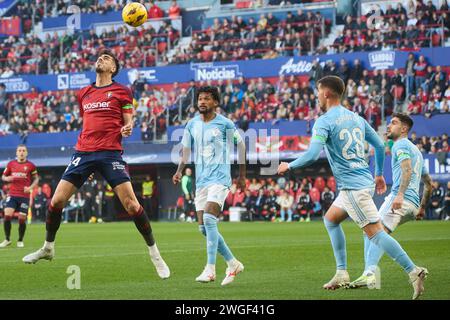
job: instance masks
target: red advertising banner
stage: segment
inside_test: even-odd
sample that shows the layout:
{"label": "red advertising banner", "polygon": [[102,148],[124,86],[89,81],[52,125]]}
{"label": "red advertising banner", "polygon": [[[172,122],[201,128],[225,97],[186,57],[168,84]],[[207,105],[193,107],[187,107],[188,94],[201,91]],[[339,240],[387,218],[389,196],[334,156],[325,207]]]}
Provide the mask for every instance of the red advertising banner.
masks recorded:
{"label": "red advertising banner", "polygon": [[265,153],[281,151],[303,151],[307,150],[310,142],[311,136],[283,136],[279,137],[271,136],[264,137],[260,136],[262,137],[258,137],[258,141],[256,144],[256,151],[259,152]]}
{"label": "red advertising banner", "polygon": [[19,17],[14,18],[8,17],[10,18],[1,18],[0,21],[0,36],[8,36],[12,35],[15,36],[19,36],[21,33],[21,21]]}

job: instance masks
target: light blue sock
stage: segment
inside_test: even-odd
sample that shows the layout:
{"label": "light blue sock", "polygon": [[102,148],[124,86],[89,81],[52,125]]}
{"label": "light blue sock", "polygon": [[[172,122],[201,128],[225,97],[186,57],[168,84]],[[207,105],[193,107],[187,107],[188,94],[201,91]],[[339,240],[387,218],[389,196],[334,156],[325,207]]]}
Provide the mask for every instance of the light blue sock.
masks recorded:
{"label": "light blue sock", "polygon": [[291,209],[289,209],[288,212],[288,220],[291,221],[292,221],[292,217],[293,213]]}
{"label": "light blue sock", "polygon": [[208,213],[204,213],[203,218],[206,232],[207,246],[207,263],[215,265],[216,263],[216,258],[218,247],[218,240],[219,236],[217,224],[217,218],[213,215]]}
{"label": "light blue sock", "polygon": [[331,241],[336,263],[337,270],[346,270],[347,268],[346,242],[344,233],[340,224],[336,224],[328,220],[324,216],[324,223],[329,235]]}
{"label": "light blue sock", "polygon": [[[408,273],[412,271],[415,267],[415,265],[397,241],[383,230],[382,230],[376,234],[370,239],[372,243],[376,246],[378,246],[381,250],[385,252],[395,261]],[[370,263],[371,256],[369,254],[368,259],[368,263]],[[371,246],[370,250],[374,250]]]}
{"label": "light blue sock", "polygon": [[376,269],[384,253],[384,252],[380,247],[376,245],[365,236],[367,239],[369,243],[366,260],[365,271],[374,272],[375,272]]}
{"label": "light blue sock", "polygon": [[[225,261],[230,261],[235,258],[234,257],[231,251],[224,240],[222,235],[219,233],[218,243],[218,247],[217,251],[224,257]],[[199,230],[206,238],[206,230],[204,225],[199,225]]]}
{"label": "light blue sock", "polygon": [[364,265],[365,263],[364,271],[367,271],[368,269],[367,257],[368,255],[369,249],[371,242],[365,233],[363,231],[364,248]]}

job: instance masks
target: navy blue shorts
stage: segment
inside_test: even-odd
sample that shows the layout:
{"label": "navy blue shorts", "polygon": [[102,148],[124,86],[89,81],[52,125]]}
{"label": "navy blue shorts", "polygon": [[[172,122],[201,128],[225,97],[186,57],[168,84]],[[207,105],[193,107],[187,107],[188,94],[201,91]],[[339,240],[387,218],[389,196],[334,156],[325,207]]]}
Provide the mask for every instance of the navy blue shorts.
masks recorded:
{"label": "navy blue shorts", "polygon": [[126,169],[127,163],[122,158],[120,151],[97,151],[95,152],[75,152],[72,157],[71,161],[61,179],[65,180],[72,183],[78,188],[80,188],[91,174],[98,171],[107,181],[112,188],[116,187],[118,185],[131,180]]}
{"label": "navy blue shorts", "polygon": [[29,198],[20,197],[8,196],[6,199],[5,208],[13,208],[15,212],[17,211],[21,213],[22,215],[26,215],[28,213],[29,205]]}

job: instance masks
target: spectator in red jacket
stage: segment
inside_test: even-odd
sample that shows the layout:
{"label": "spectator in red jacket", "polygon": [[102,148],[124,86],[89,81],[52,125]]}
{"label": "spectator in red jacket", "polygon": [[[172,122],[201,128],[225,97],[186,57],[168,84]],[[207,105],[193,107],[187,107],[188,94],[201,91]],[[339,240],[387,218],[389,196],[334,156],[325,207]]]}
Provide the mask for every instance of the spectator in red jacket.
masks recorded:
{"label": "spectator in red jacket", "polygon": [[163,10],[154,3],[154,0],[150,0],[150,8],[148,14],[149,19],[158,19],[163,17],[164,15],[164,14]]}
{"label": "spectator in red jacket", "polygon": [[413,69],[415,70],[415,78],[416,90],[422,86],[422,83],[424,83],[426,79],[427,71],[427,67],[428,65],[423,55],[421,55],[418,60],[414,65]]}
{"label": "spectator in red jacket", "polygon": [[168,14],[169,18],[173,19],[179,17],[181,13],[181,10],[179,6],[178,5],[176,0],[173,0],[171,6],[168,10]]}
{"label": "spectator in red jacket", "polygon": [[410,114],[420,114],[422,110],[420,102],[417,101],[416,96],[417,95],[411,95],[409,101],[407,109],[407,113]]}

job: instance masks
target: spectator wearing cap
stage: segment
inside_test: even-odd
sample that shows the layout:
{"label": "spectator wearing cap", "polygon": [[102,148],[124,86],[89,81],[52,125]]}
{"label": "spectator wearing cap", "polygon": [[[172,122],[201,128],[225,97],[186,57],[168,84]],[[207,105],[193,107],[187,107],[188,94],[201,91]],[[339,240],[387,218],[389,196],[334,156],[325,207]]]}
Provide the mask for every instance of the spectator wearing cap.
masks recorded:
{"label": "spectator wearing cap", "polygon": [[426,79],[427,71],[427,67],[428,65],[423,55],[421,55],[418,61],[414,63],[414,67],[413,68],[415,72],[415,87],[416,89],[420,88],[425,81]]}

